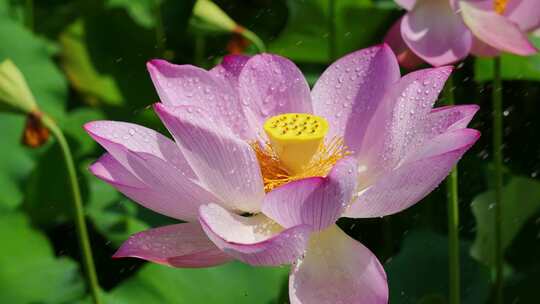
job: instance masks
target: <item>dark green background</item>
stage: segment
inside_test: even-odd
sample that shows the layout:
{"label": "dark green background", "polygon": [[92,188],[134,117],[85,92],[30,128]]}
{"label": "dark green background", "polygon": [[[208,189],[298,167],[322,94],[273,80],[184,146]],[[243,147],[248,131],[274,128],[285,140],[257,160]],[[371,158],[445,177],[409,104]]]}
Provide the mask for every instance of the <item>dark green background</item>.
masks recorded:
{"label": "dark green background", "polygon": [[[139,207],[87,172],[87,166],[103,152],[80,128],[85,122],[98,119],[110,119],[136,122],[166,132],[148,106],[158,100],[145,68],[147,59],[162,57],[179,64],[194,64],[208,68],[216,64],[226,52],[231,33],[210,30],[191,14],[194,1],[124,0],[72,1],[56,0],[22,1],[0,0],[0,60],[11,58],[24,74],[41,108],[56,119],[66,133],[75,154],[99,277],[107,303],[287,303],[287,268],[254,268],[238,263],[207,269],[173,269],[132,259],[113,260],[109,257],[130,233],[174,222]],[[60,152],[53,139],[39,149],[29,149],[20,144],[25,117],[0,113],[0,303],[89,303],[89,297],[83,277],[73,221],[67,178]],[[505,283],[505,303],[538,303],[537,290],[540,277],[540,94],[540,55],[526,58],[505,55],[503,59],[506,186],[504,190],[504,220],[507,272]],[[334,57],[381,42],[386,30],[403,13],[390,1],[334,0],[335,8],[330,12],[328,0],[256,0],[244,1],[223,0],[215,2],[236,21],[259,35],[269,50],[293,59],[303,71],[311,85]],[[350,235],[366,244],[382,261],[388,273],[392,303],[446,303],[448,287],[446,213],[445,190],[442,186],[409,210],[387,218],[364,220],[340,220],[339,225]],[[471,124],[484,135],[459,164],[462,250],[462,303],[490,303],[490,273],[492,238],[491,145],[491,90],[492,60],[468,59],[457,67],[454,80],[457,103],[478,103],[482,108]],[[245,51],[252,54],[256,49],[250,45]]]}

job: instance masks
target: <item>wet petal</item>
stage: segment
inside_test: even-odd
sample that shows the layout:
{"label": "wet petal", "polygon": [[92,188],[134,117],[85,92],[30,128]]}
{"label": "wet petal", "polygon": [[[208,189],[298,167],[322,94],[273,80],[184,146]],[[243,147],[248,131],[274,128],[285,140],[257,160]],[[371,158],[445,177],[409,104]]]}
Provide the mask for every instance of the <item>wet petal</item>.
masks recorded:
{"label": "wet petal", "polygon": [[427,115],[425,120],[418,126],[423,129],[422,133],[431,138],[435,135],[441,134],[447,131],[454,130],[466,127],[480,108],[478,105],[458,105],[454,106],[447,106],[435,108]]}
{"label": "wet petal", "polygon": [[404,158],[404,162],[395,169],[378,178],[376,182],[360,193],[356,201],[351,204],[350,208],[346,211],[344,216],[356,218],[375,217],[385,216],[399,212],[418,202],[437,187],[449,173],[452,168],[466,151],[476,142],[480,135],[478,131],[471,129],[460,129],[444,133],[434,138],[422,148],[412,152]]}
{"label": "wet petal", "polygon": [[140,232],[133,235],[120,247],[113,257],[115,258],[134,257],[157,263],[175,267],[192,268],[216,266],[232,260],[232,258],[216,247],[208,238],[202,229],[198,222],[172,225],[156,228]]}
{"label": "wet petal", "polygon": [[420,70],[407,74],[396,84],[387,91],[384,100],[371,120],[359,154],[359,164],[362,169],[359,178],[361,184],[368,185],[380,174],[395,167],[398,163],[410,149],[410,145],[421,139],[416,137],[416,125],[423,120],[430,111],[451,72],[452,67],[440,67]]}
{"label": "wet petal", "polygon": [[[125,188],[126,194],[148,208],[169,216],[185,220],[192,220],[196,218],[196,210],[201,203],[220,202],[217,198],[200,185],[195,174],[174,142],[153,130],[133,124],[121,122],[107,121],[96,121],[85,124],[85,128],[89,135],[106,149],[112,157],[106,157],[93,166],[93,171],[100,177],[116,186],[126,186],[131,189]],[[153,189],[160,196],[154,196],[150,193],[143,194],[141,189]]]}
{"label": "wet petal", "polygon": [[288,264],[300,256],[304,251],[310,232],[310,227],[306,225],[302,225],[284,229],[272,220],[261,214],[249,217],[244,217],[234,214],[215,204],[210,204],[206,206],[201,206],[200,213],[200,223],[210,239],[221,249],[228,254],[246,263],[253,265],[267,265],[272,266]]}
{"label": "wet petal", "polygon": [[229,208],[245,212],[258,212],[264,196],[264,189],[259,165],[254,152],[250,145],[222,129],[220,125],[210,119],[201,108],[186,106],[170,107],[157,103],[154,108],[161,119],[172,135],[199,179],[213,193],[220,197]]}
{"label": "wet petal", "polygon": [[304,258],[293,267],[289,280],[289,292],[291,304],[361,303],[378,304],[388,304],[388,289],[385,272],[377,257],[361,244],[348,236],[335,225],[323,231],[312,236]]}
{"label": "wet petal", "polygon": [[340,160],[326,177],[314,177],[291,182],[276,189],[268,193],[265,198],[262,209],[263,213],[284,227],[293,227],[302,224],[307,224],[315,230],[322,230],[331,225],[340,217],[344,209],[351,200],[356,186],[357,161],[351,157]]}
{"label": "wet petal", "polygon": [[234,57],[227,61],[224,65],[216,67],[216,70],[209,72],[203,69],[189,65],[178,65],[172,64],[164,60],[152,60],[147,63],[147,67],[155,87],[162,103],[169,106],[191,105],[203,108],[207,114],[217,121],[221,121],[236,134],[245,139],[250,139],[254,138],[255,134],[251,128],[245,125],[246,119],[241,105],[239,101],[237,89],[232,86],[233,82],[224,78],[229,78],[228,74],[223,77],[216,77],[220,75],[217,71],[222,69],[231,72],[236,65],[239,58]]}
{"label": "wet petal", "polygon": [[261,54],[252,57],[248,60],[241,72],[239,78],[239,84],[240,98],[245,110],[251,118],[253,124],[262,135],[262,126],[266,119],[272,116],[285,113],[311,113],[312,111],[309,86],[301,72],[292,61],[280,56],[269,54]]}
{"label": "wet petal", "polygon": [[[139,203],[143,206],[156,212],[162,214],[175,218],[190,221],[196,220],[198,216],[198,209],[200,205],[210,201],[219,202],[219,200],[196,184],[192,180],[186,179],[181,180],[182,184],[175,185],[173,190],[169,184],[147,184],[135,176],[108,153],[106,153],[90,166],[89,170],[97,177],[108,183],[131,199]],[[184,190],[181,194],[178,190]]]}
{"label": "wet petal", "polygon": [[240,73],[249,59],[251,57],[244,55],[226,55],[223,59],[221,63],[210,70],[210,74],[217,78],[219,78],[230,83],[232,88],[238,91],[239,79]]}
{"label": "wet petal", "polygon": [[373,114],[378,107],[388,87],[397,81],[400,77],[398,63],[391,49],[386,45],[380,45],[355,52],[345,56],[333,63],[321,76],[313,88],[312,96],[315,115],[324,116],[329,122],[330,128],[327,138],[344,137],[346,146],[354,152],[358,152],[359,146],[365,135],[366,128]]}

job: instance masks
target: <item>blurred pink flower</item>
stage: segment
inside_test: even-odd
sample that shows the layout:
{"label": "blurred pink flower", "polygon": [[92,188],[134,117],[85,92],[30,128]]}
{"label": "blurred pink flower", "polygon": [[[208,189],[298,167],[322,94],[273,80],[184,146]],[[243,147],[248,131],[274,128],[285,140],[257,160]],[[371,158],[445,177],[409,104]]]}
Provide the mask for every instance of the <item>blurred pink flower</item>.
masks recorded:
{"label": "blurred pink flower", "polygon": [[390,30],[385,39],[397,54],[401,65],[411,68],[418,65],[423,60],[434,66],[446,65],[463,59],[469,54],[480,56],[496,56],[501,51],[525,56],[534,54],[538,51],[527,38],[527,33],[540,27],[540,10],[538,0],[395,0],[396,3],[408,11]]}
{"label": "blurred pink flower", "polygon": [[[361,218],[380,217],[404,210],[420,200],[435,188],[479,137],[479,131],[465,128],[479,107],[472,105],[432,108],[451,71],[451,67],[424,69],[401,77],[396,57],[387,45],[381,45],[351,53],[332,64],[322,75],[311,91],[299,69],[288,59],[273,54],[263,54],[250,57],[235,55],[226,56],[221,64],[208,71],[189,65],[175,65],[162,60],[151,60],[148,69],[161,101],[153,107],[175,141],[144,127],[124,122],[96,121],[84,125],[87,132],[108,151],[90,167],[91,172],[140,204],[159,213],[188,222],[144,231],[131,236],[116,253],[114,257],[136,257],[175,267],[208,267],[236,259],[252,265],[270,265],[293,264],[289,280],[291,303],[388,303],[388,289],[385,272],[374,254],[335,225],[339,217]],[[285,113],[314,113],[310,118],[329,124],[328,134],[322,147],[324,156],[311,167],[312,171],[292,174],[280,170],[280,160],[268,153],[268,140],[262,126],[269,118]]]}

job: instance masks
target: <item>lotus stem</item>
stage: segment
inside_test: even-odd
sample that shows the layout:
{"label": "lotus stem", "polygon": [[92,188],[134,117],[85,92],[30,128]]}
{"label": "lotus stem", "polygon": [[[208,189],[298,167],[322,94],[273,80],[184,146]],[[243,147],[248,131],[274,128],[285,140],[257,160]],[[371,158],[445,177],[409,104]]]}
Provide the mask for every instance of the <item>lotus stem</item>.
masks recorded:
{"label": "lotus stem", "polygon": [[94,304],[101,304],[99,287],[87,228],[85,220],[81,195],[76,171],[71,151],[62,130],[58,126],[53,119],[46,115],[42,115],[42,123],[48,128],[56,139],[61,149],[68,173],[73,199],[73,203],[74,215],[79,244],[88,283],[93,301]]}
{"label": "lotus stem", "polygon": [[161,10],[161,2],[160,0],[156,0],[155,3],[154,11],[155,21],[156,19],[155,29],[157,56],[161,58],[164,54],[166,46],[166,42],[166,38]]}
{"label": "lotus stem", "polygon": [[[458,169],[456,165],[451,172],[446,181],[448,219],[449,271],[449,304],[460,304],[460,252],[459,229],[459,207],[458,184]],[[448,105],[454,105],[454,88],[452,75],[447,82],[445,93]]]}
{"label": "lotus stem", "polygon": [[503,137],[502,92],[501,67],[500,56],[494,59],[493,91],[492,95],[493,135],[493,152],[495,171],[494,177],[495,179],[495,215],[494,219],[495,247],[495,295],[496,303],[503,304],[503,259],[502,236],[502,198],[503,176]]}
{"label": "lotus stem", "polygon": [[329,13],[328,24],[328,48],[330,62],[334,61],[336,58],[336,37],[335,14],[336,11],[335,6],[335,0],[329,0],[328,5],[329,5],[328,9]]}

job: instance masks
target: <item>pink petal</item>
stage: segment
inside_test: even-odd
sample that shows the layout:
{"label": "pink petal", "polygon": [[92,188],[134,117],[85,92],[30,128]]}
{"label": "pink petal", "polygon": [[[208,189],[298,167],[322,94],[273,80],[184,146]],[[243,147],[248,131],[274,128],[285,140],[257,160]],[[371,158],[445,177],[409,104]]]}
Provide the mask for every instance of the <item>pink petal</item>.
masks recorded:
{"label": "pink petal", "polygon": [[407,10],[412,10],[415,5],[415,3],[418,1],[416,0],[395,0],[396,3],[401,7]]}
{"label": "pink petal", "polygon": [[446,176],[461,157],[476,141],[480,135],[478,131],[471,129],[459,129],[454,131],[447,132],[434,138],[421,149],[410,153],[405,158],[403,163],[395,169],[382,176],[372,185],[359,194],[358,198],[345,213],[346,217],[360,218],[385,216],[399,212],[413,205],[435,189]]}
{"label": "pink petal", "polygon": [[200,207],[200,223],[210,239],[221,249],[228,254],[246,263],[253,265],[266,265],[273,266],[287,264],[293,261],[303,253],[309,237],[310,231],[310,227],[306,225],[302,225],[289,228],[285,230],[275,222],[261,214],[249,217],[243,217],[230,212],[218,205],[214,204]]}
{"label": "pink petal", "polygon": [[525,34],[519,29],[517,25],[505,17],[500,15],[492,10],[483,10],[468,1],[460,1],[461,14],[465,23],[476,37],[485,43],[499,50],[519,55],[531,55],[536,53],[537,49],[530,42]]}
{"label": "pink petal", "polygon": [[148,230],[134,234],[125,242],[122,245],[114,255],[114,258],[134,257],[157,263],[175,267],[194,268],[216,266],[232,260],[232,258],[216,247],[208,238],[197,222],[193,223],[186,223],[166,226]]}
{"label": "pink petal", "polygon": [[113,150],[112,155],[116,158],[127,168],[133,172],[134,170],[130,165],[122,151],[115,150],[128,150],[134,153],[145,155],[152,155],[164,161],[174,163],[174,167],[184,175],[190,178],[196,178],[189,165],[173,141],[153,130],[142,126],[126,122],[112,121],[92,121],[84,125],[84,128],[90,136],[108,150]]}
{"label": "pink petal", "polygon": [[304,258],[297,263],[291,271],[289,282],[289,293],[291,304],[355,303],[376,304],[388,304],[388,287],[384,270],[376,256],[360,243],[348,236],[335,225],[323,231],[312,236]]}
{"label": "pink petal", "polygon": [[247,212],[258,212],[264,196],[264,189],[259,164],[254,152],[250,145],[230,134],[207,116],[201,108],[187,106],[169,107],[157,102],[154,109],[170,132],[202,183],[213,193],[221,198],[225,205],[232,209]]}
{"label": "pink petal", "polygon": [[329,133],[327,138],[344,137],[346,145],[354,152],[358,152],[359,146],[365,134],[367,125],[382,99],[387,88],[400,78],[399,67],[395,56],[387,45],[380,45],[355,52],[345,56],[333,63],[321,76],[315,85],[312,92],[313,105],[315,114],[325,117],[329,121],[330,127]]}
{"label": "pink petal", "polygon": [[370,185],[378,175],[395,167],[398,163],[410,149],[410,145],[418,140],[415,129],[417,124],[425,119],[431,109],[451,72],[452,67],[441,67],[415,71],[406,75],[396,84],[388,90],[381,104],[371,120],[358,157],[360,166],[364,168],[360,174],[359,180],[362,186]]}
{"label": "pink petal", "polygon": [[355,159],[349,157],[341,160],[336,164],[327,177],[313,177],[288,183],[268,193],[265,198],[262,209],[263,213],[284,227],[293,227],[302,224],[307,224],[315,230],[322,230],[335,223],[351,200],[354,191],[356,187],[357,175],[357,163]]}
{"label": "pink petal", "polygon": [[495,48],[487,44],[475,37],[473,37],[473,43],[471,49],[471,54],[475,56],[482,57],[494,57],[499,56],[501,52]]}
{"label": "pink petal", "polygon": [[[419,160],[438,156],[442,154],[458,152],[463,154],[467,150],[477,141],[480,136],[480,132],[476,130],[467,128],[463,128],[445,132],[437,136],[432,138],[421,147],[410,151],[402,160],[400,166],[409,163]],[[456,159],[457,162],[460,159]]]}
{"label": "pink petal", "polygon": [[183,220],[193,220],[197,218],[197,209],[202,203],[219,202],[217,198],[199,184],[195,175],[177,146],[170,140],[151,129],[128,123],[109,121],[95,121],[86,124],[85,128],[92,138],[104,147],[112,157],[106,156],[91,167],[94,174],[108,182],[142,205],[159,213]]}
{"label": "pink petal", "polygon": [[185,192],[179,193],[178,189],[172,189],[168,186],[158,184],[151,186],[138,179],[108,153],[105,153],[100,159],[90,166],[90,171],[97,177],[108,183],[131,199],[139,203],[143,206],[154,211],[171,217],[188,221],[192,221],[197,219],[199,206],[210,201],[219,201],[204,190],[200,189],[189,180],[184,181],[187,185],[176,186]]}
{"label": "pink petal", "polygon": [[422,127],[424,128],[424,133],[428,133],[433,136],[441,134],[447,131],[460,129],[461,128],[466,128],[469,123],[480,108],[479,105],[465,105],[447,106],[435,108],[429,113]]}
{"label": "pink petal", "polygon": [[203,69],[189,65],[175,65],[163,60],[152,60],[147,63],[147,67],[162,103],[170,106],[187,105],[192,105],[203,108],[207,114],[211,116],[213,120],[221,121],[236,134],[241,137],[247,139],[252,139],[255,137],[252,128],[246,128],[245,123],[246,119],[240,102],[239,102],[237,89],[233,87],[231,81],[227,80],[223,77],[216,77],[217,71],[209,72]]}
{"label": "pink petal", "polygon": [[385,43],[389,45],[395,53],[399,63],[403,67],[409,69],[413,69],[425,62],[422,59],[412,52],[404,41],[401,34],[401,23],[402,17],[392,25],[392,26],[386,35],[384,39]]}
{"label": "pink petal", "polygon": [[266,54],[261,54],[252,57],[248,60],[241,72],[239,78],[239,84],[240,98],[247,111],[249,111],[253,120],[253,124],[260,133],[262,126],[266,119],[272,116],[284,113],[311,113],[312,111],[309,86],[301,72],[294,63],[287,59],[278,55]]}
{"label": "pink petal", "polygon": [[405,42],[414,53],[429,63],[435,66],[439,66],[449,64],[460,60],[466,57],[471,49],[472,41],[472,35],[459,16],[454,11],[451,7],[449,1],[418,0],[414,9],[405,15],[402,20],[401,27],[402,36]]}
{"label": "pink petal", "polygon": [[[411,125],[410,134],[405,141],[401,142],[404,148],[403,153],[400,154],[399,162],[405,162],[407,156],[416,156],[418,155],[417,151],[426,147],[426,143],[430,143],[432,139],[446,132],[466,128],[469,123],[479,109],[479,106],[475,105],[460,105],[456,106],[448,106],[434,109],[424,117],[419,119]],[[405,151],[413,151],[408,153]]]}
{"label": "pink petal", "polygon": [[505,12],[505,14],[508,18],[508,19],[517,24],[522,31],[527,32],[532,31],[540,27],[540,12],[538,0],[513,0],[508,2]]}
{"label": "pink petal", "polygon": [[250,57],[245,55],[226,55],[223,59],[221,63],[210,70],[210,74],[217,78],[219,78],[230,83],[232,88],[235,90],[238,90],[239,80],[240,73]]}

